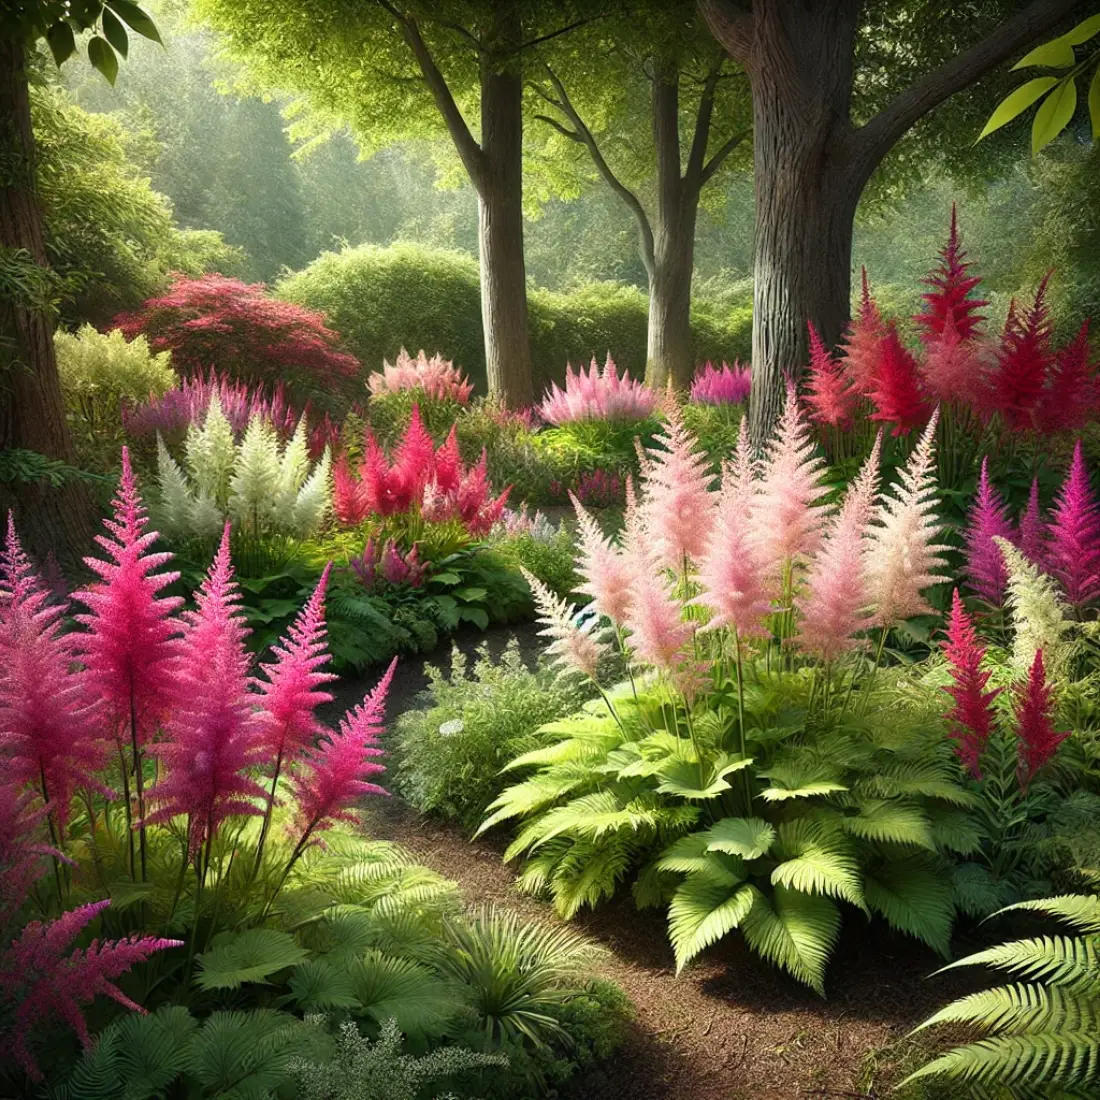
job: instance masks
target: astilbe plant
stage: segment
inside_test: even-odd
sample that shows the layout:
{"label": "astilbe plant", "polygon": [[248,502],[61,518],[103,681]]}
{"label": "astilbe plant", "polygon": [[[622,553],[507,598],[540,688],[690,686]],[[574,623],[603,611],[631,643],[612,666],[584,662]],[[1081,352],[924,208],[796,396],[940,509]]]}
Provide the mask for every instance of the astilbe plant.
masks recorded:
{"label": "astilbe plant", "polygon": [[429,359],[422,349],[414,360],[403,347],[399,352],[395,365],[384,360],[382,373],[372,372],[367,380],[371,394],[395,393],[407,390],[421,390],[428,398],[439,401],[450,400],[463,407],[467,404],[474,387],[449,360],[445,360],[438,354]]}
{"label": "astilbe plant", "polygon": [[1075,446],[1071,465],[1054,503],[1048,528],[1048,540],[1044,564],[1049,572],[1060,582],[1070,605],[1079,610],[1100,598],[1100,505],[1090,484],[1080,441]]}
{"label": "astilbe plant", "polygon": [[1019,751],[1018,774],[1021,788],[1026,790],[1036,773],[1052,759],[1061,743],[1069,736],[1068,730],[1060,732],[1055,729],[1053,693],[1046,677],[1042,649],[1037,649],[1025,683],[1018,690],[1015,711]]}
{"label": "astilbe plant", "polygon": [[414,544],[412,548],[403,554],[393,538],[383,540],[371,535],[367,539],[361,554],[350,559],[352,570],[364,588],[371,592],[386,585],[391,586],[407,585],[412,589],[420,588],[428,577],[432,563],[422,559],[419,544]]}
{"label": "astilbe plant", "polygon": [[617,473],[601,468],[580,473],[572,487],[557,480],[552,481],[550,487],[551,495],[556,498],[566,498],[574,496],[583,504],[597,508],[607,508],[619,506],[624,502],[625,488],[625,480]]}
{"label": "astilbe plant", "polygon": [[810,367],[805,399],[810,411],[811,420],[825,427],[842,431],[851,428],[859,399],[851,377],[845,373],[841,363],[825,346],[811,322],[808,326],[810,349]]}
{"label": "astilbe plant", "polygon": [[964,536],[966,552],[965,573],[969,587],[984,601],[993,606],[1001,606],[1005,597],[1008,575],[1004,558],[996,542],[996,538],[1013,539],[1015,534],[1006,506],[989,479],[987,456],[982,462],[977,492],[970,505]]}
{"label": "astilbe plant", "polygon": [[720,369],[715,368],[712,362],[708,361],[696,371],[690,390],[690,400],[698,404],[713,405],[738,405],[747,402],[751,389],[751,369],[748,365],[742,366],[736,359],[732,367],[724,361]]}
{"label": "astilbe plant", "polygon": [[571,365],[567,366],[564,390],[552,383],[538,410],[540,415],[548,424],[559,425],[583,420],[640,421],[652,416],[659,404],[659,395],[643,383],[632,379],[626,370],[620,375],[609,353],[601,373],[594,357],[587,372],[582,368],[575,372]]}
{"label": "astilbe plant", "polygon": [[924,310],[913,319],[921,331],[921,341],[931,345],[950,328],[964,340],[977,335],[984,318],[978,311],[990,303],[970,296],[980,284],[980,277],[970,274],[971,262],[967,260],[958,229],[956,206],[953,202],[948,241],[941,251],[937,269],[922,281],[931,288],[922,295]]}
{"label": "astilbe plant", "polygon": [[1021,313],[1014,301],[1010,306],[1002,335],[996,363],[989,380],[991,407],[1001,415],[1009,428],[1016,431],[1036,428],[1038,413],[1054,358],[1051,316],[1046,302],[1047,276],[1041,281],[1033,305]]}

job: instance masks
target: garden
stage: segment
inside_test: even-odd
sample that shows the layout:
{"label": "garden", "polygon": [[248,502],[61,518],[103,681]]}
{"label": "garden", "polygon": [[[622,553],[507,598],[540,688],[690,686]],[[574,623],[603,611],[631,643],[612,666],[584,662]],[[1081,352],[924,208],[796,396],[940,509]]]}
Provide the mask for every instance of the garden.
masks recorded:
{"label": "garden", "polygon": [[[8,171],[0,191],[0,1094],[30,1100],[794,1100],[1088,1099],[1100,1091],[1100,364],[1089,320],[1095,301],[1095,142],[1100,133],[1100,17],[1086,5],[990,3],[965,16],[843,2],[843,18],[791,32],[776,3],[553,5],[100,0],[30,4],[0,29],[0,138]],[[806,182],[768,129],[792,58],[817,80],[823,149],[842,140],[867,172]],[[853,195],[848,217],[809,205],[834,185]],[[900,53],[916,19],[928,41]],[[1020,163],[1025,120],[1034,159]]]}

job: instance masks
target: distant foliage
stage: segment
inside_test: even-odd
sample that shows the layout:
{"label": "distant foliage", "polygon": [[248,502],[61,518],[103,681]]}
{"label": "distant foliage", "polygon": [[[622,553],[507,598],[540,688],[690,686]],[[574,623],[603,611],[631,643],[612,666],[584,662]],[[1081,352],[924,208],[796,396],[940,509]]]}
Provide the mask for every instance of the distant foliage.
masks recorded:
{"label": "distant foliage", "polygon": [[720,370],[716,369],[710,361],[697,371],[690,390],[690,400],[696,403],[710,405],[736,405],[746,403],[751,389],[751,369],[747,366],[742,366],[736,360],[732,367],[723,362]]}
{"label": "distant foliage", "polygon": [[339,405],[361,369],[357,359],[340,349],[338,338],[319,313],[270,298],[262,284],[247,284],[215,274],[197,278],[179,278],[167,294],[148,300],[140,311],[119,316],[114,323],[130,338],[144,333],[154,351],[171,350],[176,370],[192,375],[215,371],[250,385],[285,385],[289,396],[300,404],[310,399],[322,407]]}
{"label": "distant foliage", "polygon": [[539,407],[539,414],[548,423],[557,426],[578,421],[594,420],[613,421],[640,421],[651,417],[658,405],[658,395],[643,383],[632,379],[625,369],[621,375],[609,353],[601,372],[594,357],[586,374],[583,367],[575,373],[570,365],[566,367],[565,388],[561,389],[553,382]]}
{"label": "distant foliage", "polygon": [[462,372],[437,353],[429,360],[422,349],[414,360],[403,347],[394,364],[384,361],[382,373],[373,372],[368,379],[368,386],[372,394],[393,393],[409,390],[420,390],[426,397],[439,401],[449,400],[460,406],[464,406],[468,403],[473,387],[465,378]]}

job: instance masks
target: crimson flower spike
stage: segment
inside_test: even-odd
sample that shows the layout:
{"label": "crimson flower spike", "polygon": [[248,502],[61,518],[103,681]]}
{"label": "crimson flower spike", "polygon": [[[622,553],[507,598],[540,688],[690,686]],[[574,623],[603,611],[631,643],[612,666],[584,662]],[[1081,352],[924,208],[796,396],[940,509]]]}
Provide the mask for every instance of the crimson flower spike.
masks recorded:
{"label": "crimson flower spike", "polygon": [[965,612],[959,593],[955,588],[944,649],[953,679],[952,685],[943,689],[953,698],[954,705],[947,715],[950,737],[956,742],[955,751],[967,771],[976,779],[981,779],[980,761],[993,730],[995,713],[992,705],[1002,689],[986,690],[992,672],[980,669],[986,653],[978,641],[972,621]]}
{"label": "crimson flower spike", "polygon": [[930,344],[943,335],[945,328],[950,324],[962,339],[969,339],[977,335],[984,317],[978,312],[988,301],[970,297],[971,293],[981,282],[980,278],[967,273],[972,264],[966,260],[967,253],[963,250],[957,224],[957,208],[953,202],[948,242],[940,252],[937,269],[922,281],[931,288],[921,296],[925,304],[923,311],[912,319],[921,329],[921,340]]}
{"label": "crimson flower spike", "polygon": [[1052,691],[1046,679],[1042,649],[1037,649],[1026,683],[1018,691],[1015,711],[1017,723],[1018,751],[1018,777],[1021,789],[1026,791],[1037,772],[1052,759],[1061,743],[1069,736],[1068,731],[1060,732],[1055,729],[1053,717],[1054,705]]}

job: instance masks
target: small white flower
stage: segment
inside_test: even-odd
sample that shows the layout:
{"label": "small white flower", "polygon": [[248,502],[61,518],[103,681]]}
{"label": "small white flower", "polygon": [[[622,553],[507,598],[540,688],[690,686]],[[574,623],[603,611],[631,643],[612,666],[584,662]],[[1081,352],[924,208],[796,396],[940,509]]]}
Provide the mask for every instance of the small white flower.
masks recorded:
{"label": "small white flower", "polygon": [[464,731],[464,722],[460,719],[453,719],[441,724],[438,731],[441,736],[450,736]]}

